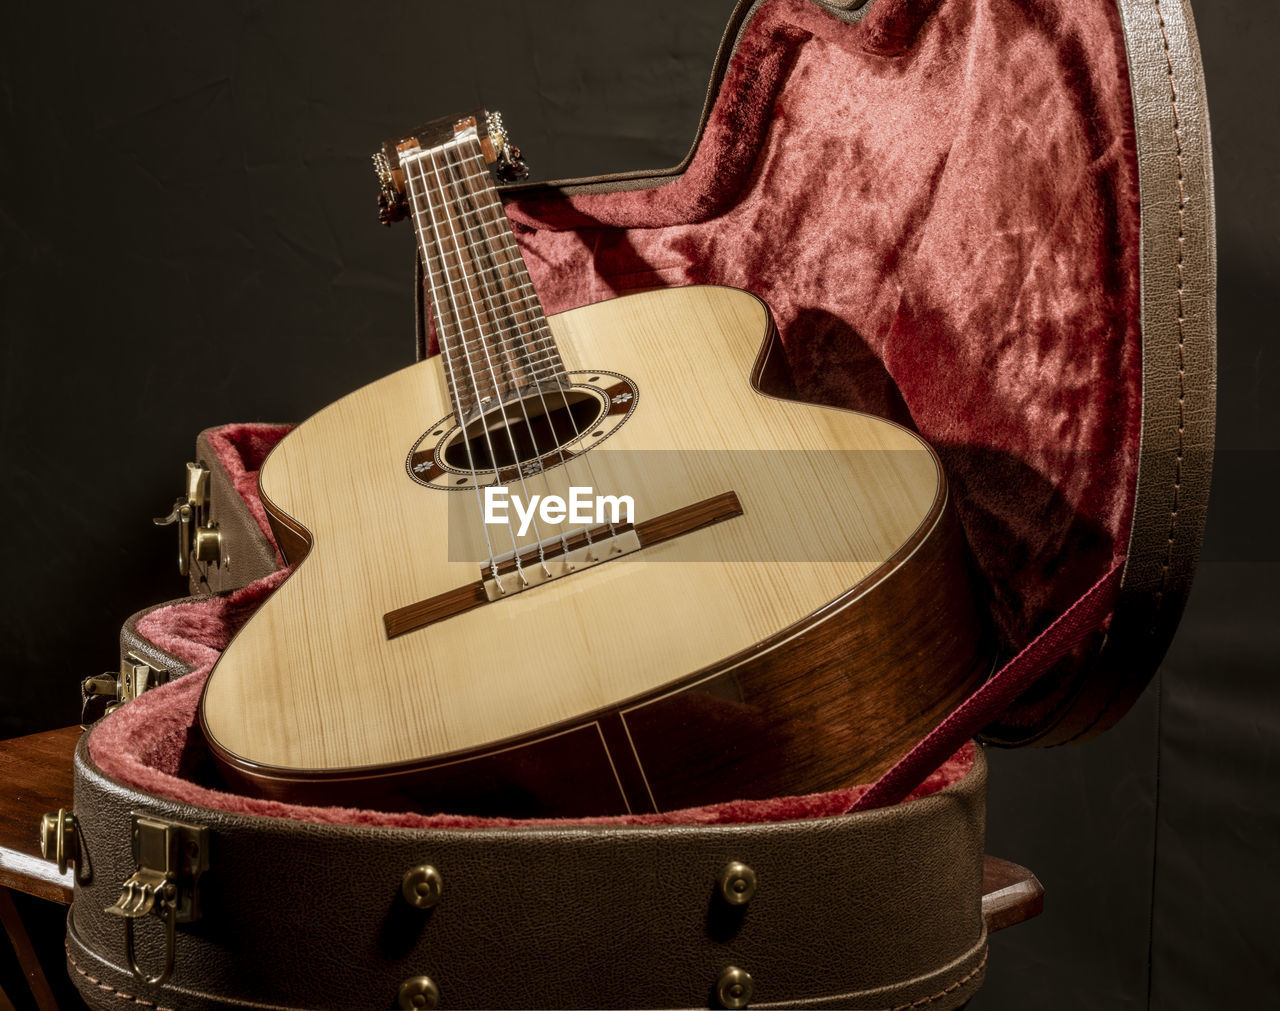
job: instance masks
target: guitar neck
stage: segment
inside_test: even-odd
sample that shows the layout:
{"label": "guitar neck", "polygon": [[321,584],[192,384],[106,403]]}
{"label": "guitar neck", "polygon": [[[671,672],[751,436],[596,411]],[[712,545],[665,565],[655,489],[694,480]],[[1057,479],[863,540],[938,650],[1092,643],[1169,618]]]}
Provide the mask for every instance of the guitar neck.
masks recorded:
{"label": "guitar neck", "polygon": [[404,182],[407,209],[415,227],[430,290],[433,314],[451,399],[460,423],[536,388],[562,388],[569,380],[523,261],[489,169],[493,148],[487,136],[482,136],[475,116],[455,123],[453,136],[432,146],[416,136],[400,141],[395,148]]}

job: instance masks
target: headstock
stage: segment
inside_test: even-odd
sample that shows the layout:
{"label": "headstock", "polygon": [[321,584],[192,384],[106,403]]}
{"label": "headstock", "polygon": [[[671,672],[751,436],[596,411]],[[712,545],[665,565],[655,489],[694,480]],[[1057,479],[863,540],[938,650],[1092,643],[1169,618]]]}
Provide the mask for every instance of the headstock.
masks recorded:
{"label": "headstock", "polygon": [[529,171],[521,155],[520,149],[510,142],[500,113],[477,110],[460,117],[448,117],[433,121],[400,136],[384,142],[380,151],[371,157],[381,186],[378,199],[380,220],[387,226],[411,214],[401,161],[401,153],[420,148],[435,148],[449,143],[473,130],[478,138],[485,160],[496,182],[512,182],[525,178]]}

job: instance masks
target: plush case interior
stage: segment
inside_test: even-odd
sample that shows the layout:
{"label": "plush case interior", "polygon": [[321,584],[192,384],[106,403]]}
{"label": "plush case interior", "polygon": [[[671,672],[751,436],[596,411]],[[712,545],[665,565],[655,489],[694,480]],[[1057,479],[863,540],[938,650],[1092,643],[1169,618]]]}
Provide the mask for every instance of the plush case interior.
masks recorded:
{"label": "plush case interior", "polygon": [[[862,20],[848,24],[805,0],[767,0],[745,27],[687,170],[660,184],[608,192],[516,191],[506,204],[529,269],[548,314],[637,290],[665,285],[724,284],[760,294],[773,311],[798,393],[802,398],[882,415],[912,427],[939,450],[994,626],[1006,653],[1015,652],[1124,557],[1132,520],[1141,420],[1141,357],[1138,168],[1125,49],[1118,12],[1110,0],[876,0]],[[278,573],[231,596],[159,609],[139,623],[139,632],[196,667],[197,671],[126,706],[94,729],[90,752],[103,770],[134,786],[204,805],[317,820],[388,824],[494,824],[493,820],[298,808],[219,793],[205,783],[195,722],[200,685],[228,636],[281,577]],[[229,426],[215,439],[218,455],[265,530],[268,525],[256,493],[256,468],[285,430],[277,426]],[[641,820],[734,821],[838,813],[860,792],[852,786],[838,793],[645,816]],[[1011,719],[1032,726],[1058,704],[1070,681],[1060,672],[1022,700]],[[921,789],[936,789],[966,772],[972,757],[965,748]]]}

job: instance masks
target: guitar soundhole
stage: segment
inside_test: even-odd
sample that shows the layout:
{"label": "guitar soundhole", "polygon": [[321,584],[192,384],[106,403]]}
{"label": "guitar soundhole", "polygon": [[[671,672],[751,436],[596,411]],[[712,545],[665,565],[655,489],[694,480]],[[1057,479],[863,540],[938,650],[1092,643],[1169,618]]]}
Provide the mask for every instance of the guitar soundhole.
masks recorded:
{"label": "guitar soundhole", "polygon": [[409,476],[418,484],[442,490],[509,483],[528,475],[556,468],[587,452],[611,437],[630,417],[639,401],[636,383],[617,373],[581,371],[570,373],[568,387],[528,391],[523,397],[486,411],[484,415],[469,422],[464,433],[451,416],[436,420],[409,450],[406,466]]}
{"label": "guitar soundhole", "polygon": [[593,426],[604,412],[606,406],[593,394],[578,388],[561,393],[536,395],[494,409],[468,425],[465,439],[461,431],[455,431],[441,448],[440,455],[446,465],[459,470],[494,470],[538,459],[579,437]]}

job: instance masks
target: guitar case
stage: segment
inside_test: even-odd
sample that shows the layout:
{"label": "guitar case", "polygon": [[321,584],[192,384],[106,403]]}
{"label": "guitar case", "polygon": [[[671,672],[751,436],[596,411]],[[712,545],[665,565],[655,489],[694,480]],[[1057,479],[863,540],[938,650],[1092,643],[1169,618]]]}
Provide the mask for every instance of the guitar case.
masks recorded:
{"label": "guitar case", "polygon": [[[726,284],[757,292],[773,309],[789,367],[773,379],[805,399],[881,414],[916,429],[942,457],[1001,654],[994,677],[879,781],[818,795],[741,801],[664,814],[540,822],[298,806],[233,794],[218,781],[195,721],[203,680],[231,635],[285,574],[256,491],[256,468],[288,426],[235,424],[202,433],[196,449],[211,484],[199,523],[220,529],[220,552],[192,560],[193,596],[135,614],[122,633],[122,649],[156,686],[97,721],[75,753],[75,824],[66,839],[76,881],[66,940],[71,977],[93,1007],[735,1007],[956,1008],[980,988],[988,954],[982,900],[984,745],[1050,745],[1082,740],[1113,725],[1147,684],[1174,633],[1192,578],[1207,506],[1214,416],[1215,300],[1212,186],[1205,93],[1190,9],[1176,0],[742,0],[725,31],[698,135],[685,162],[669,171],[505,188],[503,199],[548,314],[655,285]],[[434,351],[426,305],[417,328],[421,354]]]}

